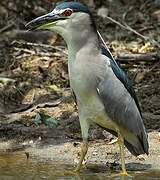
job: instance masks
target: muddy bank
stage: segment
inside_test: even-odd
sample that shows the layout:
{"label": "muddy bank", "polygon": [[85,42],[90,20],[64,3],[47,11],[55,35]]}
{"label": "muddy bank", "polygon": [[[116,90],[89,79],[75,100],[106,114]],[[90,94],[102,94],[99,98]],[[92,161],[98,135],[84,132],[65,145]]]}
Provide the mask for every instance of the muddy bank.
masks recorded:
{"label": "muddy bank", "polygon": [[[96,165],[104,168],[104,170],[116,170],[120,169],[121,165],[120,167],[119,146],[116,144],[109,144],[107,141],[103,140],[99,140],[95,141],[90,141],[89,146],[88,154],[87,154],[85,163],[86,163],[87,168],[91,168],[95,166]],[[80,149],[80,145],[79,141],[74,141],[72,142],[68,142],[60,144],[52,145],[48,147],[44,147],[39,149],[36,149],[31,147],[26,149],[26,153],[27,152],[34,158],[39,158],[51,160],[57,162],[61,162],[61,163],[74,165],[78,162]],[[149,138],[150,146],[149,156],[141,155],[143,156],[135,157],[132,155],[126,150],[126,157],[127,169],[130,171],[141,171],[149,169],[160,169],[160,136],[158,133],[154,132],[149,134]]]}
{"label": "muddy bank", "polygon": [[[76,141],[72,139],[65,137],[65,142],[59,134],[59,138],[54,138],[46,139],[47,145],[40,137],[35,140],[26,141],[19,143],[16,146],[14,141],[10,140],[6,142],[0,142],[0,153],[15,151],[23,151],[23,155],[27,160],[27,158],[32,159],[36,159],[43,162],[51,162],[55,164],[69,165],[70,167],[74,168],[78,161],[80,154],[80,141]],[[84,170],[89,169],[97,172],[112,171],[120,170],[120,165],[119,148],[117,144],[110,144],[107,138],[103,140],[93,140],[89,142],[89,148],[84,164]],[[160,169],[160,134],[156,132],[151,132],[153,133],[149,133],[149,140],[150,148],[148,156],[144,155],[140,155],[139,157],[135,157],[129,153],[127,149],[125,150],[126,164],[128,171],[140,171]]]}

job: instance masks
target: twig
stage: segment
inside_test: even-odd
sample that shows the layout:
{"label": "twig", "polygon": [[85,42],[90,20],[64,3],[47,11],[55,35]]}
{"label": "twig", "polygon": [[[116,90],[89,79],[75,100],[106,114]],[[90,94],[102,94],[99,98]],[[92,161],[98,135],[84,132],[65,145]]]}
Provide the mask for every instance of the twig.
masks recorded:
{"label": "twig", "polygon": [[139,28],[139,32],[142,32],[154,29],[154,27],[152,26],[147,26],[149,27],[144,27],[140,29]]}
{"label": "twig", "polygon": [[130,12],[135,8],[132,6],[130,7],[129,8],[129,9],[124,12],[122,17],[123,19],[124,22],[126,18],[126,16],[127,16],[129,12]]}
{"label": "twig", "polygon": [[122,28],[126,29],[127,30],[131,31],[142,38],[146,40],[146,38],[149,38],[147,37],[142,35],[135,30],[133,29],[129,26],[124,25],[119,22],[108,16],[106,18],[118,25]]}
{"label": "twig", "polygon": [[65,52],[64,51],[62,48],[55,46],[45,44],[41,44],[28,42],[22,42],[14,41],[13,40],[12,45],[17,44],[23,45],[30,46],[38,47],[45,48],[53,50],[56,50],[61,52],[66,55],[69,55]]}
{"label": "twig", "polygon": [[[40,52],[36,52],[32,50],[25,49],[21,48],[16,48],[15,46],[14,51],[15,49],[18,53],[19,54],[23,54],[21,55],[17,55],[16,59],[24,58],[32,56],[36,56],[47,57],[52,57],[56,54],[54,53],[50,53]],[[24,54],[25,53],[27,54]]]}
{"label": "twig", "polygon": [[132,32],[140,37],[145,40],[149,40],[149,37],[143,35],[138,32],[132,28],[128,25],[127,24],[126,22],[125,25],[126,29]]}
{"label": "twig", "polygon": [[125,23],[125,25],[124,25],[112,18],[108,16],[105,17],[114,23],[118,25],[122,28],[130,31],[137,35],[146,41],[148,41],[155,46],[159,48],[160,48],[160,44],[156,41],[154,39],[150,39],[150,38],[141,34],[135,30]]}
{"label": "twig", "polygon": [[14,27],[14,22],[11,22],[11,23],[0,29],[0,33],[2,33],[7,30],[11,28],[13,25]]}
{"label": "twig", "polygon": [[2,82],[4,84],[11,82],[13,83],[17,81],[16,80],[9,78],[4,77],[0,77],[0,84]]}
{"label": "twig", "polygon": [[43,56],[43,60],[45,58],[55,57],[59,57],[59,55],[55,53],[51,54],[47,53],[37,53],[33,54],[34,53],[30,54],[26,54],[18,55],[16,58],[17,60],[26,58],[30,57],[39,56],[39,59],[41,57],[42,58]]}

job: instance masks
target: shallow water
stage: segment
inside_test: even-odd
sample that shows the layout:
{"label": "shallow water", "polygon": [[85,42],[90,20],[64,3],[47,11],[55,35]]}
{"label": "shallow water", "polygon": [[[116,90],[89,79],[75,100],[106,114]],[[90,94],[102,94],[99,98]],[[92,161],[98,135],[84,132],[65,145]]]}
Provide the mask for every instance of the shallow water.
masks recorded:
{"label": "shallow water", "polygon": [[122,179],[129,179],[148,180],[152,179],[155,180],[159,180],[160,178],[160,170],[154,170],[139,172],[129,172],[130,176],[131,177],[125,177],[125,178],[118,175],[118,172],[104,172],[102,169],[102,172],[99,168],[98,172],[95,172],[95,170],[87,169],[88,170],[83,170],[80,174],[76,174],[71,171],[74,168],[71,166],[69,166],[51,162],[48,161],[46,162],[38,160],[28,159],[28,161],[24,152],[19,152],[17,153],[6,153],[0,154],[0,180],[53,180],[92,180],[113,179],[117,179],[115,180]]}

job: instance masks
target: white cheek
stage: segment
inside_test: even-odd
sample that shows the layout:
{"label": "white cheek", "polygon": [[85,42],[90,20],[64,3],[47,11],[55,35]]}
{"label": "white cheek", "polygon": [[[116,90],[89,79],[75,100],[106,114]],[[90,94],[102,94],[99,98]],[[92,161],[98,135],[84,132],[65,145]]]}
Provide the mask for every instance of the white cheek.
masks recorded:
{"label": "white cheek", "polygon": [[57,26],[65,27],[68,23],[67,20],[61,20],[63,21],[59,21],[56,23],[56,27]]}
{"label": "white cheek", "polygon": [[67,33],[68,35],[67,31],[68,33],[68,29],[66,28],[67,24],[66,20],[64,20],[60,22],[57,22],[55,26],[51,27],[50,30],[55,32],[62,36],[63,37],[66,42],[67,40],[67,36],[68,38]]}

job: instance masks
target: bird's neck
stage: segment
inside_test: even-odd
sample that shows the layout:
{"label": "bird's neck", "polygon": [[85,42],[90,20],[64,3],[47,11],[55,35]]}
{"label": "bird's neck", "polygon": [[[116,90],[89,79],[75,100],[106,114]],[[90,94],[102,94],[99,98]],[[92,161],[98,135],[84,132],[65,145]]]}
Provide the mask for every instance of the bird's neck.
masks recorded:
{"label": "bird's neck", "polygon": [[76,59],[77,52],[78,53],[85,53],[86,55],[90,55],[95,54],[96,56],[96,52],[98,54],[100,50],[98,38],[97,32],[93,31],[86,30],[82,32],[75,32],[69,37],[72,37],[67,40],[66,40],[68,48],[69,56],[69,64],[72,64]]}

